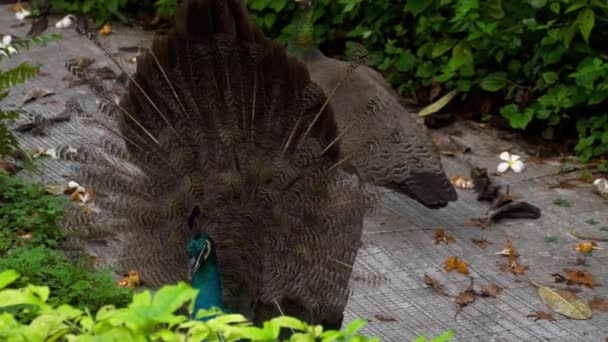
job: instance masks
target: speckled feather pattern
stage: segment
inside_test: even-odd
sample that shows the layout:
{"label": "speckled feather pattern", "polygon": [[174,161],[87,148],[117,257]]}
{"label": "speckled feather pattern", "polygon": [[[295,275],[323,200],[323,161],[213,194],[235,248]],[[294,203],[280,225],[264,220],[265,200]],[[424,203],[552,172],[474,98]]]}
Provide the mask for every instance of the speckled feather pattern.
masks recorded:
{"label": "speckled feather pattern", "polygon": [[[349,279],[360,242],[363,216],[373,206],[374,198],[363,186],[332,166],[338,162],[339,152],[337,145],[321,153],[336,136],[336,126],[330,106],[323,110],[308,134],[304,134],[325,102],[325,95],[320,87],[311,82],[305,65],[286,55],[283,47],[271,42],[252,24],[241,1],[231,0],[189,0],[178,11],[175,29],[167,36],[158,38],[148,54],[138,59],[138,68],[123,97],[117,105],[98,83],[88,80],[103,101],[102,112],[82,115],[81,119],[105,132],[104,138],[93,141],[82,138],[77,143],[78,153],[63,153],[64,158],[77,162],[75,178],[95,195],[96,211],[88,215],[77,209],[71,211],[65,224],[73,246],[93,255],[115,255],[99,265],[112,267],[118,273],[133,269],[139,271],[145,284],[152,287],[187,279],[186,243],[195,232],[204,232],[216,242],[226,305],[258,322],[280,314],[277,305],[288,315],[293,315],[314,323],[339,323],[349,294]],[[186,221],[195,204],[201,208],[200,225],[190,230]]]}
{"label": "speckled feather pattern", "polygon": [[[363,181],[387,187],[405,194],[430,207],[442,207],[457,199],[457,194],[444,171],[440,161],[439,153],[424,129],[400,103],[397,95],[383,77],[377,72],[365,66],[360,66],[351,73],[347,81],[337,90],[330,103],[333,107],[339,133],[344,133],[344,138],[340,140],[341,158],[348,158],[348,163]],[[318,52],[305,59],[312,80],[317,83],[327,92],[331,91],[349,71],[350,63],[329,58]]]}

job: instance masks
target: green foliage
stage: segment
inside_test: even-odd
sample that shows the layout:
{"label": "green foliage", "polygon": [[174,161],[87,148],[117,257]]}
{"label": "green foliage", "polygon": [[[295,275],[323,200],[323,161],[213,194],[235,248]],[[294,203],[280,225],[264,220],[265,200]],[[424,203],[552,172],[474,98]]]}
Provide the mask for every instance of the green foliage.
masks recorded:
{"label": "green foliage", "polygon": [[[35,77],[39,70],[39,66],[31,64],[27,62],[23,62],[17,66],[8,70],[0,69],[0,104],[8,97],[10,88],[27,81]],[[18,144],[14,136],[8,129],[4,123],[10,120],[15,120],[18,116],[20,112],[13,110],[6,110],[0,107],[0,158],[8,155]],[[59,40],[63,37],[57,33],[44,36],[39,36],[22,40],[18,42],[14,42],[9,46],[0,47],[0,61],[9,58],[13,57],[23,49],[29,49],[32,44],[39,45],[44,45],[50,42]],[[16,51],[11,51],[12,47]]]}
{"label": "green foliage", "polygon": [[[606,40],[602,32],[607,28],[608,4],[595,0],[520,0],[507,2],[500,0],[483,1],[473,0],[410,0],[403,3],[386,0],[367,2],[356,0],[318,0],[313,15],[316,41],[337,53],[348,52],[350,41],[361,42],[370,52],[369,63],[383,72],[400,93],[415,96],[419,89],[441,85],[446,92],[455,89],[467,94],[475,90],[498,95],[504,102],[496,113],[508,121],[512,128],[526,130],[534,123],[543,128],[543,137],[551,139],[559,126],[573,127],[576,122],[580,139],[575,149],[583,161],[604,155],[608,150],[608,127],[606,123],[608,90]],[[294,24],[284,25],[262,25],[268,34],[284,40],[294,31]],[[247,3],[258,20],[270,10],[271,1],[252,0]],[[298,17],[293,8],[286,6],[281,10],[280,17]],[[347,44],[336,48],[342,41]]]}
{"label": "green foliage", "polygon": [[[552,139],[560,128],[578,127],[579,141],[576,150],[583,161],[604,155],[608,147],[606,126],[599,124],[608,113],[605,101],[608,97],[607,39],[603,33],[608,27],[608,3],[598,0],[488,0],[410,0],[403,2],[384,0],[371,1],[351,0],[317,0],[312,16],[314,23],[314,40],[328,52],[348,55],[353,42],[361,42],[371,54],[368,63],[382,71],[400,93],[415,96],[420,89],[426,89],[440,85],[445,92],[457,89],[466,95],[472,92],[485,92],[499,99],[494,113],[481,113],[486,121],[493,115],[508,121],[512,128],[523,130],[540,127],[544,138]],[[245,0],[255,22],[270,36],[286,42],[299,26],[301,14],[294,0]],[[54,0],[59,6],[105,18],[128,7],[133,0],[84,0],[78,1]],[[155,7],[165,15],[174,14],[176,0],[155,0]],[[140,1],[136,6],[145,7]]]}
{"label": "green foliage", "polygon": [[[299,342],[326,341],[351,341],[355,342],[380,341],[376,338],[367,338],[357,332],[367,324],[361,320],[355,320],[340,331],[323,331],[322,326],[311,326],[295,318],[283,316],[265,322],[261,328],[255,327],[240,314],[223,314],[215,310],[199,310],[195,317],[216,316],[205,322],[191,319],[193,306],[192,304],[198,292],[184,283],[164,286],[153,295],[148,291],[136,294],[127,307],[104,306],[94,314],[87,310],[82,310],[63,304],[58,306],[50,304],[50,291],[48,287],[29,285],[21,288],[9,289],[4,288],[19,279],[20,274],[12,269],[0,273],[0,312],[4,311],[0,316],[0,339],[8,341],[40,341],[47,340],[88,341],[96,340],[109,341],[181,341],[186,340],[203,341],[277,341],[281,328],[294,330],[289,341]],[[454,332],[449,331],[430,341],[437,342],[445,342],[452,339]],[[36,315],[27,320],[21,318],[32,308],[36,308]],[[184,308],[188,308],[188,317],[179,311]],[[422,337],[415,341],[424,342],[426,338]]]}
{"label": "green foliage", "polygon": [[[81,307],[98,308],[107,303],[126,303],[130,297],[130,291],[117,286],[107,272],[88,272],[89,266],[85,261],[69,259],[60,251],[64,235],[59,229],[58,225],[63,215],[64,206],[68,204],[66,200],[47,195],[40,186],[29,184],[0,170],[0,241],[0,271],[10,269],[16,270],[23,275],[15,284],[20,287],[30,283],[49,286],[62,302]],[[53,299],[49,303],[60,304]]]}

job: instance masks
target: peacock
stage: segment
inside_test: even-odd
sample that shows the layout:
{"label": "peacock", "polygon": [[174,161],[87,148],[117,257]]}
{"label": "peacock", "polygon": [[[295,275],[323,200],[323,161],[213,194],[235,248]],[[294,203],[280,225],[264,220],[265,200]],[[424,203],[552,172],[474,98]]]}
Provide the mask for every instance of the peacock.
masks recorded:
{"label": "peacock", "polygon": [[[74,141],[60,149],[59,154],[73,165],[73,178],[90,193],[92,200],[70,208],[63,224],[68,233],[68,250],[90,255],[100,268],[111,268],[117,274],[138,270],[143,283],[152,288],[187,279],[199,291],[194,310],[216,308],[242,314],[257,324],[280,315],[289,315],[331,329],[340,328],[350,291],[349,279],[361,241],[363,218],[374,207],[375,195],[368,187],[340,167],[340,140],[331,106],[323,90],[311,80],[305,65],[287,54],[283,47],[269,40],[251,21],[242,0],[186,0],[178,8],[174,27],[167,35],[156,37],[150,49],[138,59],[137,70],[129,79],[125,94],[119,100],[100,82],[72,62],[66,63],[71,72],[86,82],[100,99],[96,113],[81,112],[76,119],[89,126],[97,135],[81,133]],[[77,29],[116,61],[94,34],[82,22]]]}
{"label": "peacock", "polygon": [[[380,73],[363,65],[352,71],[352,63],[342,61],[327,57],[315,46],[313,20],[314,0],[297,0],[303,9],[301,17],[295,31],[287,46],[289,53],[299,58],[306,64],[312,80],[320,85],[326,93],[332,94],[330,102],[334,111],[339,134],[347,133],[340,141],[340,150],[345,163],[364,181],[391,189],[404,194],[431,208],[440,208],[457,199],[457,194],[443,169],[437,149],[422,127],[399,101],[399,97]],[[370,104],[377,108],[377,114],[371,118],[364,115]]]}

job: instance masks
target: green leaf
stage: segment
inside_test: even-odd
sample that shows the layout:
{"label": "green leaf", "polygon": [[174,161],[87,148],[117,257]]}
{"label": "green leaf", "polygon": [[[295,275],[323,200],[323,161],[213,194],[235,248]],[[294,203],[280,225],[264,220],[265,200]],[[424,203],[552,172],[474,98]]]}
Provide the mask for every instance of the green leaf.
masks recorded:
{"label": "green leaf", "polygon": [[564,42],[565,47],[569,47],[571,42],[575,35],[578,29],[578,24],[579,23],[575,22],[568,27],[567,28],[563,28],[561,33],[563,44]]}
{"label": "green leaf", "polygon": [[157,291],[152,302],[153,305],[162,312],[167,313],[173,313],[187,302],[192,301],[196,298],[198,291],[193,289],[185,283],[181,282],[176,285],[166,286]]}
{"label": "green leaf", "polygon": [[423,12],[433,4],[433,1],[429,0],[408,0],[405,6],[405,10],[413,14],[415,18],[418,15]]}
{"label": "green leaf", "polygon": [[364,327],[367,323],[366,321],[361,319],[357,319],[349,323],[344,330],[343,330],[345,334],[349,335],[353,335],[358,331]]}
{"label": "green leaf", "polygon": [[471,48],[464,40],[454,46],[452,53],[452,57],[448,63],[448,69],[452,71],[459,71],[463,75],[467,76],[469,69],[473,69],[473,56]]}
{"label": "green leaf", "polygon": [[504,11],[502,7],[502,0],[489,0],[486,5],[489,11],[489,16],[492,18],[497,20],[502,19],[505,15]]}
{"label": "green leaf", "polygon": [[432,104],[422,109],[418,114],[418,116],[424,117],[432,114],[440,110],[448,104],[452,99],[455,96],[459,93],[457,89],[454,89],[448,93]]}
{"label": "green leaf", "polygon": [[281,326],[281,327],[293,329],[302,331],[306,330],[307,326],[305,323],[295,318],[287,316],[280,316],[282,317],[275,318],[274,317],[273,322]]}
{"label": "green leaf", "polygon": [[416,58],[411,52],[407,51],[403,53],[402,53],[397,60],[396,60],[394,65],[397,70],[401,72],[405,72],[411,70],[414,66],[416,62]]}
{"label": "green leaf", "polygon": [[555,72],[546,72],[542,74],[543,79],[545,82],[546,83],[550,85],[550,84],[554,84],[555,82],[559,80],[559,75]]}
{"label": "green leaf", "polygon": [[489,75],[484,78],[480,83],[480,87],[484,90],[488,91],[493,92],[497,91],[505,87],[509,82],[506,73],[502,72],[497,72]]}
{"label": "green leaf", "polygon": [[594,11],[590,8],[585,8],[579,12],[577,19],[578,26],[581,34],[588,45],[589,43],[589,38],[595,23],[595,15]]}
{"label": "green leaf", "polygon": [[19,273],[13,270],[7,270],[0,273],[0,289],[2,289],[13,282],[20,277]]}
{"label": "green leaf", "polygon": [[451,49],[458,41],[458,40],[451,38],[444,38],[440,40],[433,46],[433,49],[431,53],[431,58],[435,59],[436,58],[442,55]]}
{"label": "green leaf", "polygon": [[539,9],[544,7],[546,5],[547,1],[548,0],[529,0],[530,5],[535,8]]}
{"label": "green leaf", "polygon": [[559,15],[560,13],[560,6],[559,2],[552,2],[549,6],[552,12]]}
{"label": "green leaf", "polygon": [[510,126],[515,129],[525,129],[530,122],[533,118],[534,114],[533,110],[529,108],[524,111],[524,113],[519,113],[518,106],[514,104],[511,104],[501,108],[500,112],[501,116],[502,116],[509,120]]}

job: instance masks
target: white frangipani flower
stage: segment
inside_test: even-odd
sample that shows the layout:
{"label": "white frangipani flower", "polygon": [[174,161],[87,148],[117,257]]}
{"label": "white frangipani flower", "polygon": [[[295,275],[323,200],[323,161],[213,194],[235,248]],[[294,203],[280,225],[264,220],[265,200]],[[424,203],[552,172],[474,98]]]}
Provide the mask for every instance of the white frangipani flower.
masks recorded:
{"label": "white frangipani flower", "polygon": [[596,189],[601,196],[605,198],[608,198],[608,179],[604,178],[597,178],[593,183],[596,188]]}
{"label": "white frangipani flower", "polygon": [[55,26],[56,28],[65,29],[72,27],[72,26],[77,20],[77,19],[74,15],[70,14],[67,15],[56,23]]}
{"label": "white frangipani flower", "polygon": [[16,18],[19,20],[23,20],[27,17],[31,15],[31,12],[25,9],[21,9],[21,10],[15,13]]}
{"label": "white frangipani flower", "polygon": [[509,154],[511,153],[505,151],[500,154],[500,159],[504,161],[498,164],[497,170],[500,174],[506,172],[510,167],[516,174],[521,172],[526,168],[523,162],[520,158],[520,156],[513,154]]}
{"label": "white frangipani flower", "polygon": [[12,36],[10,35],[4,35],[1,42],[0,43],[0,55],[7,56],[7,49],[9,55],[12,55],[18,52],[17,51],[12,45],[10,45],[12,41]]}

